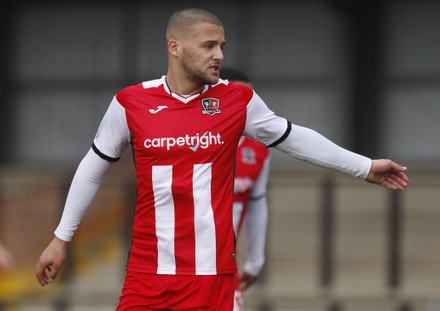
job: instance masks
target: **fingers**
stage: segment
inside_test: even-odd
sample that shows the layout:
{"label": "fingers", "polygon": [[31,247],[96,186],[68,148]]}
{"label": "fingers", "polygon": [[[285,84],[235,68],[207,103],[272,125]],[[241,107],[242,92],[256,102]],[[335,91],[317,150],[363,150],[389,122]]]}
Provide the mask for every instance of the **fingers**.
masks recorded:
{"label": "fingers", "polygon": [[244,291],[254,284],[256,282],[257,278],[257,277],[252,276],[246,273],[245,273],[241,276],[240,281],[240,288],[243,292]]}
{"label": "fingers", "polygon": [[380,184],[383,186],[392,190],[405,190],[408,185],[409,178],[402,172],[396,174],[396,173],[391,172],[382,177]]}
{"label": "fingers", "polygon": [[49,245],[43,252],[38,261],[35,270],[35,272],[37,279],[41,286],[45,286],[54,281],[57,276],[60,269],[64,261],[66,254],[66,244],[68,243],[56,237],[55,237]]}
{"label": "fingers", "polygon": [[392,179],[394,183],[395,183],[399,190],[403,190],[407,187],[409,179],[404,173],[400,173],[398,174],[394,174],[390,176],[390,179]]}
{"label": "fingers", "polygon": [[407,167],[400,165],[397,163],[393,161],[388,159],[389,160],[385,160],[389,163],[386,163],[390,166],[391,170],[395,171],[396,172],[403,172],[407,170]]}
{"label": "fingers", "polygon": [[43,287],[53,282],[56,278],[58,274],[59,268],[52,264],[48,264],[42,263],[39,262],[36,267],[35,273],[38,281],[42,287]]}
{"label": "fingers", "polygon": [[399,165],[391,160],[387,159],[375,160],[374,161],[372,168],[366,180],[371,183],[375,183],[392,190],[404,190],[407,188],[409,180],[408,176],[406,174],[407,167]]}
{"label": "fingers", "polygon": [[38,263],[36,267],[36,271],[35,272],[37,279],[41,286],[45,287],[44,286],[49,284],[49,276],[46,270],[46,267],[43,265],[39,263]]}
{"label": "fingers", "polygon": [[37,265],[35,273],[38,281],[39,282],[41,286],[45,286],[45,285],[49,284],[49,278],[47,274],[46,273],[46,269],[42,267],[39,265]]}
{"label": "fingers", "polygon": [[408,169],[405,167],[403,167],[396,164],[398,168],[392,172],[388,173],[386,177],[387,182],[395,187],[395,190],[404,190],[408,185],[409,179],[405,172]]}
{"label": "fingers", "polygon": [[240,290],[244,292],[250,285],[246,280],[241,280],[240,283]]}

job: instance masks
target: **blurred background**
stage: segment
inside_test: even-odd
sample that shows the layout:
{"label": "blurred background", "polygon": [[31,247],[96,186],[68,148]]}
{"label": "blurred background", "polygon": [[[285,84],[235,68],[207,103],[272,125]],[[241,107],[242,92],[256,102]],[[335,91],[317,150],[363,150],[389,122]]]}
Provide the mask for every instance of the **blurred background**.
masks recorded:
{"label": "blurred background", "polygon": [[114,310],[122,284],[135,194],[132,162],[129,153],[115,165],[75,236],[60,278],[48,287],[40,288],[34,276],[34,267],[40,254],[53,237],[74,170],[90,147],[97,128],[114,94],[124,87],[164,75],[167,67],[165,29],[168,18],[174,11],[186,7],[197,7],[209,10],[223,20],[227,40],[224,65],[240,68],[250,76],[258,93],[274,111],[297,124],[313,128],[344,147],[374,158],[391,158],[409,167],[411,187],[403,193],[392,192],[294,160],[274,150],[269,188],[270,218],[265,269],[257,284],[245,294],[246,310],[340,311],[395,310],[403,311],[440,310],[440,143],[436,140],[440,127],[440,0],[352,1],[345,0],[261,1],[20,1],[5,2],[1,11],[0,90],[2,97],[0,108],[0,241],[11,254],[14,263],[0,273],[0,310],[11,311],[58,310]]}

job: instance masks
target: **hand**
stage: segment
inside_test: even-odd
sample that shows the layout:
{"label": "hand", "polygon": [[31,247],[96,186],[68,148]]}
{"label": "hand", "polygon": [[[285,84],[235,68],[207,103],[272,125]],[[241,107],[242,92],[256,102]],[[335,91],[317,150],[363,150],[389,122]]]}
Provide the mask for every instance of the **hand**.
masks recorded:
{"label": "hand", "polygon": [[15,260],[11,252],[0,242],[0,271],[5,271],[12,270],[15,266]]}
{"label": "hand", "polygon": [[392,190],[405,190],[408,184],[409,179],[405,173],[405,171],[408,169],[388,159],[382,159],[378,160],[373,160],[371,168],[369,173],[366,179],[367,182],[374,183],[385,187]]}
{"label": "hand", "polygon": [[37,279],[40,285],[44,287],[55,280],[62,265],[66,256],[67,242],[55,237],[41,255],[37,263],[35,271]]}
{"label": "hand", "polygon": [[243,292],[251,286],[257,281],[257,276],[253,276],[245,272],[244,271],[240,278],[239,283],[240,281],[240,290]]}

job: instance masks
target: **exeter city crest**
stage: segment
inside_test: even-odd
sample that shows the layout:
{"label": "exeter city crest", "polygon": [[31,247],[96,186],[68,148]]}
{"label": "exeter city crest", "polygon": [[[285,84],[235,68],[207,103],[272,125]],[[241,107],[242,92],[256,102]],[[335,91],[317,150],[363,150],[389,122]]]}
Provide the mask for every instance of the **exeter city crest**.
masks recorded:
{"label": "exeter city crest", "polygon": [[216,98],[204,98],[206,99],[202,99],[202,105],[203,111],[202,109],[202,114],[206,115],[207,114],[211,116],[215,115],[216,114],[221,113],[220,106],[220,100]]}
{"label": "exeter city crest", "polygon": [[253,165],[257,162],[256,160],[256,156],[255,149],[247,147],[243,147],[241,153],[242,158],[242,162],[249,165]]}

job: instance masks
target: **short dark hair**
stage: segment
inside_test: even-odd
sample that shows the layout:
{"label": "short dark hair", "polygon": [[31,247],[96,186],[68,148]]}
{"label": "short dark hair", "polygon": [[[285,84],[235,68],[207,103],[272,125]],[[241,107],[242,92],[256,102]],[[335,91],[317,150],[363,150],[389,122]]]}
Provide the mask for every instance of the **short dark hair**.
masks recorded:
{"label": "short dark hair", "polygon": [[223,24],[218,17],[211,13],[205,10],[196,8],[187,8],[176,12],[169,18],[166,31],[166,37],[168,41],[172,36],[174,36],[176,31],[184,33],[188,31],[192,27],[196,24],[201,23],[207,23],[223,27]]}
{"label": "short dark hair", "polygon": [[220,78],[229,80],[230,81],[239,81],[251,83],[252,82],[248,76],[243,72],[240,70],[236,68],[229,67],[225,67],[220,69]]}

